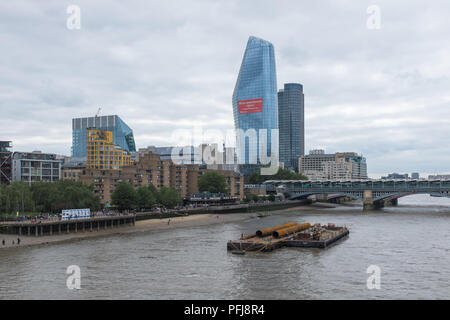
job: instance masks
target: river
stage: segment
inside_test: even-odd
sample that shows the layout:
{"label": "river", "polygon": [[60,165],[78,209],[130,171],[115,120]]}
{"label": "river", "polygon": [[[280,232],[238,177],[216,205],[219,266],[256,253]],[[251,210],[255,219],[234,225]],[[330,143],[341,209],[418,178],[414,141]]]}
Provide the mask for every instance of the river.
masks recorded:
{"label": "river", "polygon": [[[399,207],[391,207],[375,212],[363,213],[360,206],[348,206],[329,209],[293,211],[261,218],[251,218],[238,222],[107,236],[39,246],[0,250],[0,299],[450,299],[450,200],[418,195],[399,199]],[[270,253],[248,253],[244,255],[234,255],[226,251],[226,241],[237,238],[243,233],[252,233],[257,229],[290,221],[344,225],[350,227],[350,236],[330,248],[320,249],[283,248]],[[81,290],[69,290],[66,285],[68,265],[79,265],[81,272]],[[367,267],[377,265],[380,271],[380,289],[367,289]]]}

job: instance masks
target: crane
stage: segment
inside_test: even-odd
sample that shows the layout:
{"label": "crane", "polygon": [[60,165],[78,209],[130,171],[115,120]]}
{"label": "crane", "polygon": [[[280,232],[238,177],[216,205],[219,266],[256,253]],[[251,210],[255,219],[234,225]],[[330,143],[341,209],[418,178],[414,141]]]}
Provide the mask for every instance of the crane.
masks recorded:
{"label": "crane", "polygon": [[98,117],[101,110],[101,107],[99,107],[96,114],[95,113],[95,117]]}

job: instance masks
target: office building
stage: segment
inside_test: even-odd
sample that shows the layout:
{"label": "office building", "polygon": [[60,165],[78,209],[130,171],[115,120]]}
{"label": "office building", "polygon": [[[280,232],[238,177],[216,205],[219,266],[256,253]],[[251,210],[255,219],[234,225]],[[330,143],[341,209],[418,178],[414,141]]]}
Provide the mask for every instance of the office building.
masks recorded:
{"label": "office building", "polygon": [[39,181],[50,182],[61,180],[61,167],[62,163],[55,154],[43,153],[40,151],[35,151],[31,152],[13,152],[13,181],[23,181],[31,183]]}
{"label": "office building", "polygon": [[[275,59],[273,46],[270,42],[251,36],[248,40],[238,77],[234,90],[232,98],[234,120],[237,139],[236,143],[238,160],[239,164],[243,170],[249,169],[253,171],[252,166],[263,164],[269,164],[271,153],[271,129],[278,129],[278,110],[277,87]],[[276,146],[274,146],[274,153],[278,155],[278,137],[276,137]],[[260,134],[265,138],[261,140]],[[260,143],[262,151],[260,152]]]}
{"label": "office building", "polygon": [[11,183],[12,179],[12,142],[10,141],[0,141],[0,184],[8,185]]}
{"label": "office building", "polygon": [[121,149],[120,147],[113,144],[113,132],[111,131],[95,129],[87,129],[87,140],[86,144],[87,148],[87,155],[86,168],[104,169],[118,169],[124,166],[129,166],[132,162],[130,153]]}
{"label": "office building", "polygon": [[304,155],[304,145],[305,141],[304,136],[304,99],[303,88],[302,84],[292,83],[285,84],[283,89],[278,92],[278,106],[279,140],[279,158],[284,168],[298,172],[298,161],[300,156]]}
{"label": "office building", "polygon": [[118,146],[123,150],[127,152],[132,153],[136,151],[135,143],[133,133],[130,127],[117,115],[111,115],[107,116],[103,116],[82,118],[76,118],[72,120],[72,157],[74,162],[86,161],[86,151],[87,129],[96,129],[113,132],[113,144]]}
{"label": "office building", "polygon": [[307,155],[299,157],[299,172],[311,179],[327,179],[331,180],[354,179],[367,179],[367,166],[365,158],[353,152],[349,152],[330,154],[326,154],[324,150],[313,150]]}

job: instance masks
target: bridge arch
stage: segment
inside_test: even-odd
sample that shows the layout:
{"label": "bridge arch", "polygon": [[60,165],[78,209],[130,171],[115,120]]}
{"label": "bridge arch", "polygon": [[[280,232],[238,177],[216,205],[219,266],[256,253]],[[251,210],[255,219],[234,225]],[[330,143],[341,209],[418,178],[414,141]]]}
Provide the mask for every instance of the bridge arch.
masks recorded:
{"label": "bridge arch", "polygon": [[363,200],[362,196],[357,195],[349,193],[335,192],[329,193],[331,192],[308,192],[306,193],[290,193],[292,194],[288,197],[291,201],[292,200],[303,198],[307,198],[308,196],[320,194],[334,194],[339,195],[343,197],[347,197],[351,198],[355,200]]}
{"label": "bridge arch", "polygon": [[389,193],[381,195],[377,197],[374,197],[372,201],[377,202],[384,200],[389,200],[396,199],[407,196],[418,194],[428,194],[431,196],[441,197],[445,197],[450,198],[450,194],[444,193],[440,193],[420,192],[414,192],[406,193],[397,192],[393,193]]}

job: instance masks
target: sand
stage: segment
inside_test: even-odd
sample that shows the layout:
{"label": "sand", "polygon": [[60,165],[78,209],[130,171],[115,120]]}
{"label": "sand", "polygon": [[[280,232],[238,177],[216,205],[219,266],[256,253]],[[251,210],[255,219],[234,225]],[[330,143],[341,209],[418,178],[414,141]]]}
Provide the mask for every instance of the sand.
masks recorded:
{"label": "sand", "polygon": [[[207,225],[240,221],[251,218],[255,218],[260,214],[256,211],[251,213],[238,213],[222,214],[218,215],[214,214],[199,214],[179,217],[160,219],[153,219],[137,221],[135,226],[127,226],[111,229],[88,232],[90,231],[48,236],[24,236],[0,234],[0,249],[5,248],[15,248],[46,244],[67,241],[75,239],[80,239],[104,236],[115,234],[121,234],[139,232],[144,232],[154,230],[160,230],[187,227]],[[260,213],[272,215],[279,214],[286,212],[302,210],[314,210],[332,207],[336,205],[324,204],[318,204],[271,211]],[[20,244],[18,244],[17,238],[20,238]],[[2,245],[2,240],[5,240],[5,245]]]}

